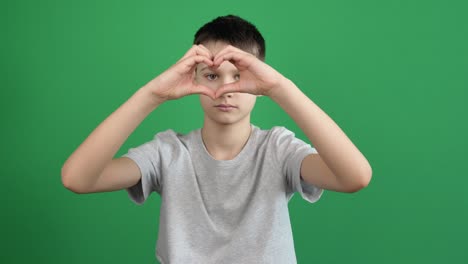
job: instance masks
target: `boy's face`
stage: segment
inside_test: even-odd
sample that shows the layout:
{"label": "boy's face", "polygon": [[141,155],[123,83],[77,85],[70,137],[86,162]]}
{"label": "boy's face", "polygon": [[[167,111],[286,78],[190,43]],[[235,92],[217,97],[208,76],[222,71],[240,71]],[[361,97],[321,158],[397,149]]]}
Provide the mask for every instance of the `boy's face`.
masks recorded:
{"label": "boy's face", "polygon": [[[214,100],[205,95],[200,94],[200,101],[205,114],[205,118],[207,118],[218,123],[225,124],[235,123],[245,118],[250,117],[250,114],[255,104],[257,96],[249,93],[227,93]],[[215,90],[225,84],[237,81],[239,77],[239,72],[235,66],[228,61],[224,61],[216,70],[210,68],[204,63],[197,64],[195,80],[196,82],[214,90]],[[203,45],[212,52],[214,56],[225,47],[229,44],[218,41],[216,42],[210,42],[203,44]],[[228,104],[236,106],[226,111],[225,111],[215,106],[220,104]]]}

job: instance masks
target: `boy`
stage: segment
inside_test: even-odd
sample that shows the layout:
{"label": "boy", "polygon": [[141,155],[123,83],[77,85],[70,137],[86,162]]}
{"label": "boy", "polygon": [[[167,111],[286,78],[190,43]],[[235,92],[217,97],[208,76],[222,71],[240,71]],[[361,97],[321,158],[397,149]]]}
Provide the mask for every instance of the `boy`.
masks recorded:
{"label": "boy", "polygon": [[[162,196],[156,256],[161,263],[296,263],[296,258],[287,204],[296,191],[306,200],[312,203],[318,200],[325,189],[343,192],[354,192],[366,186],[371,178],[371,168],[366,159],[333,121],[289,80],[264,62],[265,52],[264,39],[254,25],[237,16],[229,15],[216,18],[199,29],[195,35],[194,45],[177,63],[145,85],[97,127],[70,157],[62,167],[62,181],[65,187],[76,193],[104,192],[125,189],[136,204],[143,204],[153,190]],[[145,117],[166,101],[177,99],[190,94],[200,94],[200,100],[204,113],[203,127],[185,135],[168,130],[156,134],[153,140],[134,148],[120,158],[113,158],[123,143]],[[274,127],[269,130],[263,130],[250,123],[250,114],[258,96],[269,96],[287,112],[315,145],[316,149],[305,143],[284,127]]]}

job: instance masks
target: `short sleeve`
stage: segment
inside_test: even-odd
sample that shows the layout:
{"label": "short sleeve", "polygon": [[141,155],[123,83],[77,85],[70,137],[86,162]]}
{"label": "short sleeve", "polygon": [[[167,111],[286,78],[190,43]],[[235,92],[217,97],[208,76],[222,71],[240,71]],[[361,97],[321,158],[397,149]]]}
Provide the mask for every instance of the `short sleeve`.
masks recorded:
{"label": "short sleeve", "polygon": [[300,139],[295,137],[295,134],[284,127],[275,127],[273,132],[276,146],[275,154],[277,163],[282,173],[286,179],[286,194],[289,200],[290,200],[295,192],[300,193],[301,197],[308,202],[313,203],[319,200],[323,192],[323,189],[306,182],[301,178],[300,171],[302,162],[305,157],[310,154],[316,154],[318,153],[315,148]]}
{"label": "short sleeve", "polygon": [[150,194],[154,191],[161,194],[162,188],[162,182],[160,166],[160,159],[159,150],[161,141],[156,134],[153,140],[136,147],[129,149],[127,153],[122,156],[132,159],[136,163],[140,170],[141,174],[141,178],[139,182],[133,186],[126,189],[131,200],[137,204],[141,205],[146,201]]}

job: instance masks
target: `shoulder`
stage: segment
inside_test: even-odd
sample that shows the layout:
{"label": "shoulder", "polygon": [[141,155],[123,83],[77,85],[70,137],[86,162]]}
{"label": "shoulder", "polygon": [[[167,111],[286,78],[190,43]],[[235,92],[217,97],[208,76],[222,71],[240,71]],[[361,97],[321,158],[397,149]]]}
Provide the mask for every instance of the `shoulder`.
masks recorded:
{"label": "shoulder", "polygon": [[274,126],[269,129],[261,129],[257,127],[256,128],[256,140],[255,140],[257,145],[271,148],[271,146],[275,146],[279,144],[287,139],[295,138],[295,134],[283,126]]}
{"label": "shoulder", "polygon": [[195,134],[196,130],[191,131],[187,133],[184,133],[178,132],[172,129],[166,129],[168,130],[161,131],[155,134],[153,138],[154,139],[170,141],[177,141],[185,139],[191,137]]}
{"label": "shoulder", "polygon": [[185,149],[196,140],[196,135],[197,137],[198,130],[194,130],[187,132],[189,133],[184,133],[178,132],[172,129],[169,129],[159,132],[154,135],[153,140],[158,146],[158,148],[169,149]]}
{"label": "shoulder", "polygon": [[268,130],[268,133],[272,139],[273,140],[281,140],[279,139],[286,137],[284,136],[295,137],[295,133],[283,126],[273,126],[272,128]]}
{"label": "shoulder", "polygon": [[180,134],[172,129],[166,129],[168,130],[161,131],[156,133],[154,136],[155,140],[157,137],[158,139],[165,138],[172,138],[177,135]]}
{"label": "shoulder", "polygon": [[270,135],[269,140],[269,144],[273,145],[277,152],[284,156],[287,152],[296,151],[301,148],[307,147],[311,147],[309,143],[296,136],[296,133],[283,126],[274,126],[269,131]]}
{"label": "shoulder", "polygon": [[272,135],[276,134],[281,133],[286,130],[288,130],[283,126],[274,126],[269,129],[262,129],[258,127],[255,126],[259,134],[266,135]]}
{"label": "shoulder", "polygon": [[269,129],[263,129],[256,126],[254,126],[254,129],[256,129],[256,134],[257,134],[259,138],[267,139],[270,141],[276,139],[277,139],[283,135],[290,135],[294,136],[295,134],[284,126],[274,126]]}

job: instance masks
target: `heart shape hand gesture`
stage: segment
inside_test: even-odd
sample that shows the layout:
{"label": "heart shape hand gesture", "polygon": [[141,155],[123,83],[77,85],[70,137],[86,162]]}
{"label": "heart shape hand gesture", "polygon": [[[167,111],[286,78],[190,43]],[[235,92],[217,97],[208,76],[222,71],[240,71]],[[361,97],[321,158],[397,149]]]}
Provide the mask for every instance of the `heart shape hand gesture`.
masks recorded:
{"label": "heart shape hand gesture", "polygon": [[[230,45],[228,45],[218,52],[215,56],[207,48],[201,45],[193,45],[179,61],[154,79],[150,81],[148,88],[156,101],[160,102],[177,99],[187,95],[196,94],[203,94],[210,97],[214,100],[224,94],[232,92],[248,93],[256,95],[264,95],[269,96],[274,89],[278,89],[285,77],[271,67],[263,62],[253,55]],[[214,69],[218,68],[225,61],[230,61],[239,71],[240,77],[238,81],[222,85],[219,89],[214,90],[200,84],[195,81],[195,69],[199,63],[203,63]]]}
{"label": "heart shape hand gesture", "polygon": [[269,96],[273,90],[278,88],[284,80],[286,78],[270,66],[262,61],[252,54],[244,51],[228,44],[227,46],[216,54],[213,60],[213,64],[212,68],[218,68],[224,61],[228,61],[234,65],[239,71],[240,77],[238,81],[226,84],[223,85],[216,90],[215,97],[217,98],[226,93],[235,92],[248,93],[263,96]]}

